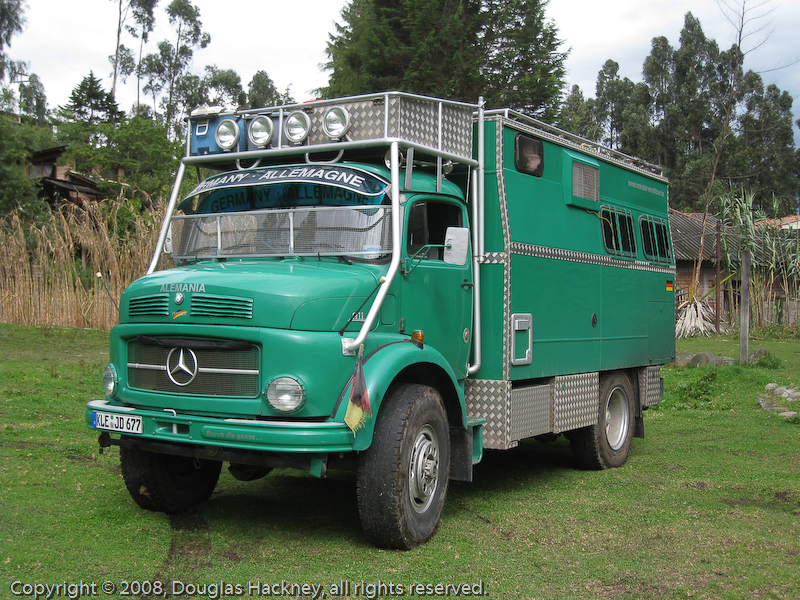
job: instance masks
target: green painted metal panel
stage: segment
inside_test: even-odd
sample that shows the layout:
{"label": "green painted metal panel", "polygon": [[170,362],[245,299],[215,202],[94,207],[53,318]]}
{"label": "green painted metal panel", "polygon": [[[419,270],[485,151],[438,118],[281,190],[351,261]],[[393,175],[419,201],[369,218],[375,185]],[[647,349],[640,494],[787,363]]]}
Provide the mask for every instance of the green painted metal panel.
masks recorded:
{"label": "green painted metal panel", "polygon": [[[507,122],[500,120],[486,124],[487,148],[495,147],[502,169],[487,169],[486,219],[488,264],[482,266],[483,365],[476,375],[478,379],[508,379],[515,381],[568,374],[664,363],[674,355],[673,306],[674,263],[669,259],[653,265],[644,255],[638,222],[641,216],[667,219],[667,185],[660,177],[649,177],[639,170],[627,168],[593,152],[585,152],[542,138],[544,164],[540,177],[517,171],[514,160],[515,140],[518,134],[536,135],[523,127],[507,126]],[[609,249],[604,234],[605,209],[621,210],[630,220],[635,248],[626,255],[614,248]],[[585,192],[573,189],[573,164],[597,170],[598,187],[593,201],[577,196]],[[527,333],[515,331],[510,317],[516,314],[532,314],[532,359],[530,364],[511,364],[520,358]]]}

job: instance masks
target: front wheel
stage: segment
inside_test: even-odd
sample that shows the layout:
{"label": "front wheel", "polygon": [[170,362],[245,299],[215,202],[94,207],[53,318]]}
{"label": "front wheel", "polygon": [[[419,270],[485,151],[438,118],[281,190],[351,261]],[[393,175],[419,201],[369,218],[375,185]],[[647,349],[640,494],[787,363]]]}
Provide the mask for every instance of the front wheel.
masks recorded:
{"label": "front wheel", "polygon": [[217,483],[220,474],[222,463],[217,461],[154,453],[123,446],[120,450],[122,473],[128,491],[135,502],[144,509],[172,514],[181,513],[206,500],[210,497]]}
{"label": "front wheel", "polygon": [[432,537],[439,523],[448,488],[450,457],[449,426],[440,396],[433,388],[420,385],[404,384],[390,390],[380,408],[371,445],[360,457],[357,480],[359,514],[365,534],[377,545],[388,548],[409,549],[425,542]]}
{"label": "front wheel", "polygon": [[601,378],[599,410],[596,424],[573,432],[570,436],[570,440],[573,453],[581,467],[596,470],[618,467],[624,464],[628,457],[632,443],[634,418],[634,394],[629,377],[623,373],[613,373]]}

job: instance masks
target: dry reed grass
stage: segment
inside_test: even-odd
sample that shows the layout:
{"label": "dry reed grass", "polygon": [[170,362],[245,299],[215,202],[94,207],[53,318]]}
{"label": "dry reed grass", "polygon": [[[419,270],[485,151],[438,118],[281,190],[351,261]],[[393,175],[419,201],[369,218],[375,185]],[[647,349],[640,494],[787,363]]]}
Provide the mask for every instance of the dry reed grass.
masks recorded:
{"label": "dry reed grass", "polygon": [[[147,211],[140,213],[124,201],[83,207],[67,206],[51,215],[50,220],[40,227],[24,225],[16,214],[12,216],[0,228],[0,245],[3,249],[4,259],[0,264],[0,322],[50,326],[109,329],[118,321],[117,309],[109,296],[118,304],[121,293],[128,284],[145,273],[150,261],[164,210]],[[102,282],[97,278],[96,273],[102,273]]]}

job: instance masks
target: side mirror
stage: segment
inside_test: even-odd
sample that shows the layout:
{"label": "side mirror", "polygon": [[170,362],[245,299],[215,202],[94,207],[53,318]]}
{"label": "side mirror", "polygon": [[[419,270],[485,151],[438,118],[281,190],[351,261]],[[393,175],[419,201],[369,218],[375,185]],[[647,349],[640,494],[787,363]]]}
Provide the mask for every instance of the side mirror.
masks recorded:
{"label": "side mirror", "polygon": [[455,265],[465,265],[468,257],[470,242],[470,233],[469,229],[461,227],[448,227],[446,231],[444,249],[443,259],[445,263]]}

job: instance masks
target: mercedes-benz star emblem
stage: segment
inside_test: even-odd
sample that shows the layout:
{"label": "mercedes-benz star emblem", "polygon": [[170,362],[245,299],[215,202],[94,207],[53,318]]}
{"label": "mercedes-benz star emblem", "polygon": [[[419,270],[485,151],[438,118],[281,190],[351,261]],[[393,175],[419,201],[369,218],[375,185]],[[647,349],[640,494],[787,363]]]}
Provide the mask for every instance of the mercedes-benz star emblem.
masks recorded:
{"label": "mercedes-benz star emblem", "polygon": [[171,349],[168,355],[166,364],[168,377],[175,385],[183,387],[188,385],[196,378],[198,371],[198,362],[196,354],[190,349],[177,347]]}

